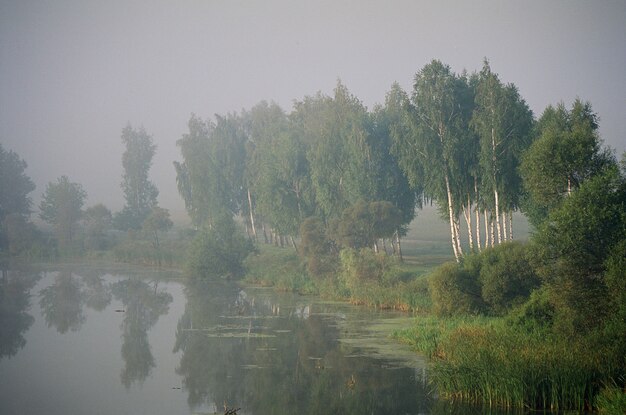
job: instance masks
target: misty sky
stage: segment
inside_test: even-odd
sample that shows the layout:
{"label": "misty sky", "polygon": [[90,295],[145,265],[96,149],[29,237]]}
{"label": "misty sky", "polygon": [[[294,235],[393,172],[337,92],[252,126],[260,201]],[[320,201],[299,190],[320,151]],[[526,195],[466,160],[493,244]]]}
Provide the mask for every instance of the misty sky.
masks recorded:
{"label": "misty sky", "polygon": [[330,95],[339,78],[369,109],[382,101],[394,80],[409,91],[416,71],[436,57],[456,70],[479,71],[485,56],[504,82],[514,82],[537,117],[547,105],[564,101],[568,107],[577,96],[590,102],[600,117],[600,132],[606,143],[622,152],[626,147],[626,1],[395,1],[197,0],[189,1],[75,0],[0,0],[0,141],[5,148],[16,151],[29,165],[27,173],[38,185],[32,196],[37,205],[47,183],[64,174],[83,185],[89,196],[88,205],[102,202],[114,211],[123,207],[120,130],[129,122],[136,127],[143,126],[158,146],[150,176],[160,190],[159,203],[176,212],[184,209],[176,190],[173,161],[181,158],[175,143],[186,131],[191,112],[205,118],[249,108],[262,100],[274,101],[290,112],[293,101],[320,91]]}

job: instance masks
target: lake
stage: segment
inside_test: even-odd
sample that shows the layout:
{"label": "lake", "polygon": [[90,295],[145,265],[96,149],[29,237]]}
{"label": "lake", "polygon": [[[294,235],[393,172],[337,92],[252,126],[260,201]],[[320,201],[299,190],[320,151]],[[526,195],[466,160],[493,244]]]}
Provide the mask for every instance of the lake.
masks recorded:
{"label": "lake", "polygon": [[[450,413],[448,405],[434,400],[426,379],[426,364],[422,358],[388,337],[395,328],[410,324],[410,317],[401,313],[383,312],[341,303],[327,302],[311,297],[277,293],[267,288],[242,288],[231,281],[188,283],[176,273],[124,268],[61,266],[45,270],[8,271],[0,279],[0,414],[191,414],[224,413],[226,408],[239,409],[238,414],[413,414]],[[470,413],[474,410],[455,408],[453,413]]]}

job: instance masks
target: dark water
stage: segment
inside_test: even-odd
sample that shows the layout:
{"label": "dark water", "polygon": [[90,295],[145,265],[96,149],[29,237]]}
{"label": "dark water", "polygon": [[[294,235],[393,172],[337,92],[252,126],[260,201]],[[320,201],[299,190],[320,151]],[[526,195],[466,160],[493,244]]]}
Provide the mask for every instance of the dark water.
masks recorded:
{"label": "dark water", "polygon": [[161,414],[224,413],[224,406],[240,409],[239,414],[412,414],[449,413],[450,409],[434,401],[425,380],[425,363],[419,357],[386,337],[395,326],[410,324],[406,316],[272,292],[266,289],[243,289],[232,283],[185,284],[173,274],[125,270],[66,268],[47,272],[9,272],[0,278],[0,414]]}

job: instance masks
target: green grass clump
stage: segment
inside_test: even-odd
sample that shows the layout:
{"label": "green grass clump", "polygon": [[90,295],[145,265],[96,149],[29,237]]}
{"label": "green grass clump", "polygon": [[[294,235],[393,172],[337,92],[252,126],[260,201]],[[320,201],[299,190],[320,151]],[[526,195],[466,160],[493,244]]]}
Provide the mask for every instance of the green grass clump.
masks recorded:
{"label": "green grass clump", "polygon": [[[571,409],[582,411],[590,408],[604,381],[619,377],[619,371],[606,356],[609,351],[583,340],[573,341],[554,335],[547,330],[524,331],[497,318],[463,316],[451,318],[419,317],[414,327],[394,334],[398,338],[431,358],[430,380],[437,388],[440,395],[455,400],[495,407],[546,409],[556,410]],[[595,402],[597,406],[613,407],[620,404],[620,395],[613,391],[605,393],[606,397]]]}
{"label": "green grass clump", "polygon": [[609,415],[621,415],[626,414],[626,390],[623,389],[615,385],[611,385],[602,389],[596,398],[596,407],[599,413]]}
{"label": "green grass clump", "polygon": [[264,244],[259,244],[257,253],[249,256],[244,263],[247,271],[244,280],[246,283],[265,286],[270,286],[280,291],[296,292],[303,294],[318,294],[318,288],[313,280],[309,277],[301,263],[300,259],[294,250],[290,248],[282,248]]}

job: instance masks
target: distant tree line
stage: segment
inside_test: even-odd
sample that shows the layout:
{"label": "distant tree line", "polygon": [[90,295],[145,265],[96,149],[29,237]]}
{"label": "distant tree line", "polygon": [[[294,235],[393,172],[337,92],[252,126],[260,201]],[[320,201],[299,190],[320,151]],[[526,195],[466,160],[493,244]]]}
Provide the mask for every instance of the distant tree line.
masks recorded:
{"label": "distant tree line", "polygon": [[[576,99],[570,111],[563,105],[549,106],[537,121],[515,85],[503,83],[485,60],[481,72],[456,74],[446,65],[435,59],[416,73],[411,95],[394,83],[384,102],[370,111],[339,81],[331,97],[320,93],[295,102],[292,112],[287,113],[274,103],[262,102],[250,109],[205,121],[193,114],[188,124],[189,130],[178,142],[183,161],[175,163],[179,192],[196,227],[212,226],[218,221],[237,216],[242,218],[252,239],[296,246],[295,238],[299,236],[304,244],[314,240],[324,247],[311,250],[337,251],[342,247],[380,249],[379,242],[391,241],[391,250],[401,255],[400,239],[423,202],[435,202],[449,224],[452,250],[458,262],[466,250],[475,251],[513,239],[512,212],[522,210],[537,227],[546,217],[548,210],[559,204],[581,181],[615,161],[611,151],[601,147],[596,116],[588,103]],[[467,243],[461,244],[461,219],[467,224]],[[321,238],[312,238],[307,233],[316,232]]]}
{"label": "distant tree line", "polygon": [[[274,103],[261,102],[249,110],[215,116],[213,121],[191,115],[187,131],[177,143],[183,159],[174,163],[178,189],[195,228],[203,233],[213,230],[218,223],[242,219],[250,240],[292,246],[314,262],[312,255],[337,255],[341,248],[366,248],[402,255],[400,240],[415,216],[415,209],[433,201],[449,224],[452,252],[459,262],[467,249],[477,251],[513,239],[512,211],[522,210],[536,227],[585,180],[616,161],[611,151],[603,147],[597,132],[599,124],[590,104],[577,99],[569,110],[563,104],[548,107],[537,121],[513,83],[504,84],[485,61],[480,72],[458,74],[436,59],[417,71],[410,94],[394,83],[382,104],[369,110],[339,81],[331,96],[320,93],[295,102],[289,114]],[[147,177],[157,147],[144,129],[134,129],[129,123],[122,131],[124,173],[121,186],[126,202],[122,210],[114,214],[101,204],[82,210],[87,192],[64,176],[47,185],[40,207],[40,217],[55,227],[55,242],[63,249],[73,249],[78,222],[86,233],[80,242],[94,249],[107,248],[106,231],[113,228],[148,237],[157,251],[160,245],[158,232],[170,229],[169,212],[157,206],[158,189]],[[20,250],[18,234],[37,232],[27,220],[33,208],[29,194],[35,186],[24,173],[26,165],[14,152],[2,150],[1,218],[3,223],[0,241],[6,249]],[[467,241],[461,241],[461,221],[465,221]],[[237,229],[228,223],[218,229]]]}

